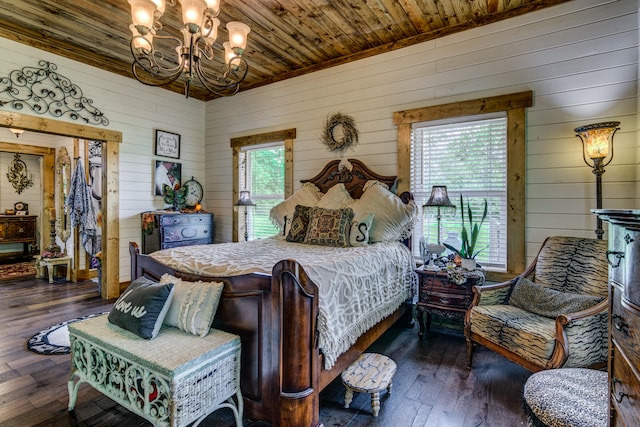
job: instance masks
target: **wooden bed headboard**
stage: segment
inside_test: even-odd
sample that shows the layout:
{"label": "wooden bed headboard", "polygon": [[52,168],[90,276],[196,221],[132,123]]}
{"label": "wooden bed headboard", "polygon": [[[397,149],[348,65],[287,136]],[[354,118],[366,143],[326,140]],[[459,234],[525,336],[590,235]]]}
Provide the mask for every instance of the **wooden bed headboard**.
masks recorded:
{"label": "wooden bed headboard", "polygon": [[341,160],[335,160],[328,162],[321,172],[312,178],[301,180],[301,183],[305,183],[310,182],[314,184],[325,194],[329,188],[341,182],[353,198],[360,198],[363,193],[363,188],[367,181],[372,180],[377,180],[387,185],[391,191],[395,192],[395,188],[397,177],[380,175],[372,171],[359,160],[355,159],[347,159],[353,168],[341,167]]}

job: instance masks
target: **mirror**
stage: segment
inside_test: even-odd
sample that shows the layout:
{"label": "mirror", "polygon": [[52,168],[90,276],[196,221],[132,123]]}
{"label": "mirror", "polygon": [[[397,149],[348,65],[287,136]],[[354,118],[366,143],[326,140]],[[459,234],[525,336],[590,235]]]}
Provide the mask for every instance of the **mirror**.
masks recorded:
{"label": "mirror", "polygon": [[71,181],[71,160],[65,147],[61,147],[58,151],[56,159],[55,191],[56,221],[56,231],[58,238],[63,242],[63,253],[67,254],[66,247],[66,243],[71,235],[71,230],[68,212],[67,211],[66,202]]}

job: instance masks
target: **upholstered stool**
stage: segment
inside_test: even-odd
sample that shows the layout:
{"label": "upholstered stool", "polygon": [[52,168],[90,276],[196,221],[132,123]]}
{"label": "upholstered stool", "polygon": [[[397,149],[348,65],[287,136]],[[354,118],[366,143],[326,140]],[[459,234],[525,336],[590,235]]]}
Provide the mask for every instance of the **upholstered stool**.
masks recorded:
{"label": "upholstered stool", "polygon": [[342,381],[346,388],[344,406],[348,409],[352,401],[354,392],[362,392],[371,394],[372,415],[377,418],[380,408],[380,392],[387,389],[389,394],[391,393],[393,377],[397,369],[396,363],[391,359],[381,354],[371,353],[364,353],[341,374]]}
{"label": "upholstered stool", "polygon": [[606,426],[608,421],[608,385],[607,372],[589,369],[577,368],[562,368],[541,371],[531,375],[524,385],[524,399],[525,409],[529,416],[529,425],[536,426],[563,427],[599,427]]}

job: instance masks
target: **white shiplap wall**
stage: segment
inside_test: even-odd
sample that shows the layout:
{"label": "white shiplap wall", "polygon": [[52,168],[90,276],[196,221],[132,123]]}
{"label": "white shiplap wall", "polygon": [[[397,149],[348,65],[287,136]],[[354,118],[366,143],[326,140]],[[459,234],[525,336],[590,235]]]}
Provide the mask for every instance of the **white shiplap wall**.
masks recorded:
{"label": "white shiplap wall", "polygon": [[[153,197],[153,188],[154,132],[157,128],[181,134],[181,159],[183,176],[194,176],[204,183],[205,103],[194,99],[185,100],[184,96],[159,88],[148,87],[134,80],[110,73],[8,40],[0,38],[0,76],[6,76],[12,71],[26,66],[37,67],[40,60],[50,61],[58,66],[58,72],[80,87],[86,97],[94,101],[93,105],[104,113],[110,122],[108,129],[123,132],[123,141],[120,146],[119,196],[120,234],[120,281],[127,281],[130,277],[130,266],[128,250],[128,241],[141,241],[140,212],[147,210],[158,209],[164,206],[160,197]],[[27,144],[34,139],[34,145],[57,146],[55,137],[29,135],[25,133],[17,142]],[[15,138],[6,130],[0,128],[2,138],[10,142],[16,142]],[[58,120],[79,124],[84,123],[64,118]],[[22,114],[31,114],[23,109]],[[47,115],[42,117],[56,119]]]}
{"label": "white shiplap wall", "polygon": [[206,204],[216,213],[216,241],[230,241],[232,230],[232,179],[230,138],[292,127],[298,129],[294,145],[294,179],[297,187],[300,179],[311,177],[328,161],[335,157],[320,144],[319,138],[325,117],[338,111],[355,117],[360,135],[360,144],[346,156],[360,158],[381,174],[397,173],[396,128],[391,124],[394,111],[530,90],[534,91],[534,106],[527,111],[526,240],[528,262],[536,254],[543,239],[552,234],[594,237],[595,219],[588,211],[595,206],[594,176],[582,160],[580,144],[573,131],[576,126],[607,120],[620,120],[621,129],[616,136],[615,157],[604,176],[604,208],[638,208],[637,154],[639,150],[638,125],[638,0],[625,1],[576,0],[529,14],[410,47],[244,92],[232,97],[208,102],[206,110]]}

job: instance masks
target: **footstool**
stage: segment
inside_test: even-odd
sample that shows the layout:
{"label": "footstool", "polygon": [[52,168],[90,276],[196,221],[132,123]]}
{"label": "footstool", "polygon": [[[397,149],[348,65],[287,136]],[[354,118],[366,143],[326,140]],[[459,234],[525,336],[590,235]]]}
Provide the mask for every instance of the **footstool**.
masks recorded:
{"label": "footstool", "polygon": [[344,403],[344,408],[349,408],[352,401],[354,392],[361,392],[371,394],[372,415],[377,418],[380,408],[380,392],[387,389],[389,394],[391,393],[393,376],[395,375],[397,368],[396,363],[388,357],[381,354],[371,353],[364,353],[345,370],[341,375],[342,381],[346,388]]}
{"label": "footstool", "polygon": [[607,372],[581,368],[562,368],[542,371],[532,374],[525,383],[523,392],[525,409],[529,416],[530,425],[536,426],[563,427],[598,427],[607,426],[609,416],[608,409],[608,385]]}
{"label": "footstool", "polygon": [[147,340],[108,322],[107,314],[68,325],[71,347],[71,374],[68,382],[69,398],[69,411],[74,410],[79,384],[86,382],[105,395],[151,422],[156,427],[165,426],[180,427],[192,424],[196,426],[210,414],[223,407],[230,408],[234,415],[237,427],[242,427],[243,402],[239,384],[240,364],[240,338],[236,335],[213,329],[204,337],[196,336],[182,331],[175,327],[163,326],[155,339]]}

